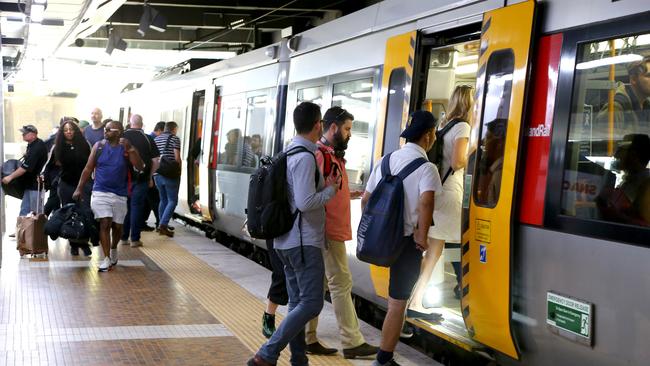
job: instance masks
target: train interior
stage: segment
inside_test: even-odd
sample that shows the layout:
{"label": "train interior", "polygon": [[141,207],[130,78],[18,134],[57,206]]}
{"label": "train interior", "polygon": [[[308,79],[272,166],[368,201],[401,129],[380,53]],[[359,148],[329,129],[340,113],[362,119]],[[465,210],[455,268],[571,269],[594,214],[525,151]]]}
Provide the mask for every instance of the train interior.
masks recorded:
{"label": "train interior", "polygon": [[[423,294],[414,294],[409,305],[409,310],[417,310],[419,314],[411,312],[408,317],[408,322],[420,328],[467,345],[473,345],[465,326],[461,311],[460,302],[461,291],[460,282],[460,243],[445,243],[443,251],[431,273],[421,273],[419,281],[426,281],[428,275],[430,280],[424,287]],[[423,65],[420,70],[425,74],[424,83],[419,83],[421,104],[420,108],[432,112],[438,120],[444,119],[450,97],[455,87],[461,85],[468,85],[475,88],[478,65],[479,40],[474,39],[466,42],[445,45],[441,47],[428,47],[423,50],[422,62],[427,64],[426,69]],[[422,304],[413,303],[421,298]]]}

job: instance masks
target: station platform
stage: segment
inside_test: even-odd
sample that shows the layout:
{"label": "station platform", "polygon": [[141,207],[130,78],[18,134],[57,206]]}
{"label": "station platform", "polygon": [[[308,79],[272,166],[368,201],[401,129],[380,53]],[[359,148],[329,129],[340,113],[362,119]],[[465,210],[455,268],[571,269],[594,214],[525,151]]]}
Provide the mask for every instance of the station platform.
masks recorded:
{"label": "station platform", "polygon": [[[175,222],[176,234],[172,239],[153,233],[143,233],[144,246],[139,249],[120,244],[118,265],[108,273],[97,273],[100,256],[98,247],[93,248],[93,257],[71,257],[66,239],[51,241],[48,259],[20,258],[15,248],[15,242],[4,235],[2,242],[3,252],[0,276],[0,365],[243,365],[266,340],[261,333],[261,320],[265,305],[265,297],[270,281],[270,271],[208,238],[198,231]],[[340,349],[336,321],[331,304],[326,303],[319,321],[319,337],[323,343]],[[435,361],[404,344],[399,344],[397,360],[404,365],[436,365]],[[340,352],[335,356],[309,356],[311,365],[370,365],[371,359],[345,360]],[[368,343],[379,344],[380,330],[362,322],[362,331]],[[7,209],[7,231],[12,231],[12,210]],[[277,364],[288,365],[288,349]],[[281,306],[276,323],[280,322],[287,308]]]}

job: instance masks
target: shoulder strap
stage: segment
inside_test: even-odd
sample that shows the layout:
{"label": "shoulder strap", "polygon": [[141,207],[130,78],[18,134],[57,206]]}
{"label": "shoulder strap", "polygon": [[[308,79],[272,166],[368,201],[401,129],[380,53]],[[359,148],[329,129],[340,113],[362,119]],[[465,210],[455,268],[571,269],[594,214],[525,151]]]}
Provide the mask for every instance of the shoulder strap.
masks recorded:
{"label": "shoulder strap", "polygon": [[442,178],[441,185],[445,185],[444,184],[448,177],[454,173],[452,168],[450,166],[444,176],[444,178]]}
{"label": "shoulder strap", "polygon": [[455,118],[446,124],[442,129],[438,131],[438,138],[442,138],[457,124],[461,122],[462,122],[462,120]]}
{"label": "shoulder strap", "polygon": [[388,154],[382,159],[381,172],[383,177],[385,177],[391,174],[390,169],[390,157],[392,153],[392,152]]}
{"label": "shoulder strap", "polygon": [[397,174],[398,177],[402,180],[403,180],[416,170],[423,164],[427,162],[428,162],[428,160],[424,158],[417,158],[411,162]]}
{"label": "shoulder strap", "polygon": [[306,147],[298,145],[286,151],[286,153],[285,153],[287,157],[301,152],[306,152],[312,155],[313,158],[315,163],[315,188],[318,189],[318,187],[319,175],[320,175],[316,158],[314,153],[306,148]]}
{"label": "shoulder strap", "polygon": [[327,177],[331,174],[332,170],[332,157],[328,150],[324,147],[319,145],[318,148],[319,149],[323,156],[323,177]]}

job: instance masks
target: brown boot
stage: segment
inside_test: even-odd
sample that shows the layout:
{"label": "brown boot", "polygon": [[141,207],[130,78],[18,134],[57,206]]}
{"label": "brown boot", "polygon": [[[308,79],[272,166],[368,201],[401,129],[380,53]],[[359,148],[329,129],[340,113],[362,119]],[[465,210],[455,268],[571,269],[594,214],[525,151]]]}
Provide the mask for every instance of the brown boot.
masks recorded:
{"label": "brown boot", "polygon": [[165,235],[169,237],[173,237],[174,236],[174,232],[168,229],[167,225],[160,225],[159,228],[159,235]]}

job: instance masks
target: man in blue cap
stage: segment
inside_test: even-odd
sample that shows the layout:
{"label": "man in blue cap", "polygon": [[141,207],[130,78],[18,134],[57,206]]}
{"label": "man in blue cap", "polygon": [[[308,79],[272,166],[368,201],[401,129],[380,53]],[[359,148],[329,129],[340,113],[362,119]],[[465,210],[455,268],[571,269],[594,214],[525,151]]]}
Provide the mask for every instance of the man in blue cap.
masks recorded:
{"label": "man in blue cap", "polygon": [[[427,162],[405,178],[403,182],[404,190],[404,237],[402,241],[403,249],[400,255],[390,268],[388,309],[383,325],[380,349],[372,366],[397,365],[393,358],[393,353],[398,342],[403,323],[406,306],[419,275],[423,252],[428,248],[427,236],[432,220],[435,192],[442,189],[439,173],[433,163]],[[389,156],[390,174],[396,175],[411,162],[419,158],[427,159],[427,152],[434,144],[436,137],[435,133],[436,119],[429,111],[417,111],[412,114],[411,120],[400,136],[406,139],[406,144]],[[368,181],[361,203],[364,209],[372,193],[382,178],[381,161],[378,161]]]}

